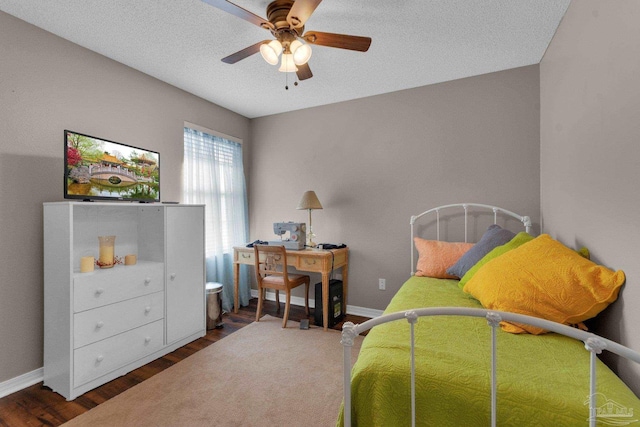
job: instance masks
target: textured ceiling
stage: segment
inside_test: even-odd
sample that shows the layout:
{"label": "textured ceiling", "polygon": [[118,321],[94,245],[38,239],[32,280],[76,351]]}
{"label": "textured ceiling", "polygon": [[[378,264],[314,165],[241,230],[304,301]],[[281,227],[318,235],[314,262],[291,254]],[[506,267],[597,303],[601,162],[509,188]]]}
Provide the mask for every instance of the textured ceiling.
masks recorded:
{"label": "textured ceiling", "polygon": [[[259,41],[272,38],[269,32],[198,0],[0,0],[1,10],[73,42],[247,117],[252,118],[353,99],[539,63],[571,0],[323,0],[306,24],[306,31],[310,30],[368,36],[374,39],[367,53],[315,46],[309,64],[314,76],[294,87],[295,75],[278,72],[277,67],[268,65],[258,53],[231,66],[220,61],[224,57]],[[269,0],[236,0],[236,4],[264,18]],[[289,90],[284,89],[288,78]]]}

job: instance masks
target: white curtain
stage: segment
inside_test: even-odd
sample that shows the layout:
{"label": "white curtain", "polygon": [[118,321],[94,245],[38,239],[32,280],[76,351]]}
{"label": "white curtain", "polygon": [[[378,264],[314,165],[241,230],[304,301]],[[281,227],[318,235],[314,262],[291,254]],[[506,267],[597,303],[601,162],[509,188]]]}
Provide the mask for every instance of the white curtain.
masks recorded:
{"label": "white curtain", "polygon": [[[206,249],[206,282],[217,282],[223,284],[223,309],[229,311],[233,305],[233,246],[240,246],[246,244],[248,236],[248,218],[247,199],[242,157],[242,144],[193,129],[184,127],[184,164],[183,191],[185,203],[206,205],[205,211]],[[239,297],[240,305],[249,305],[250,289],[246,267],[241,267]]]}

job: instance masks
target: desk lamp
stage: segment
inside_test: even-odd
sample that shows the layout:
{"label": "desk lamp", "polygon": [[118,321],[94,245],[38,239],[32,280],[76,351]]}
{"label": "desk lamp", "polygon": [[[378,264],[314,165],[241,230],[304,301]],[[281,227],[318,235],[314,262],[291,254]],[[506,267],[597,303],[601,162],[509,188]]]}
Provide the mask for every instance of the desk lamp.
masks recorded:
{"label": "desk lamp", "polygon": [[313,248],[318,245],[312,240],[315,236],[312,231],[311,212],[314,209],[323,209],[323,208],[314,191],[306,191],[303,195],[297,207],[298,210],[307,209],[309,213],[309,227],[307,231],[307,241],[306,246]]}

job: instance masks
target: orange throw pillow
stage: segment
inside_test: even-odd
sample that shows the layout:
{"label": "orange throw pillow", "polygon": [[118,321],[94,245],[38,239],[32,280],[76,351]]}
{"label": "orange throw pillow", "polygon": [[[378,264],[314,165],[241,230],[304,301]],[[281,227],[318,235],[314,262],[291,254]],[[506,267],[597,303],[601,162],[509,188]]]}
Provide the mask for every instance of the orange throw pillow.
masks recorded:
{"label": "orange throw pillow", "polygon": [[419,255],[416,270],[416,276],[429,277],[447,279],[458,279],[458,277],[446,274],[446,270],[458,261],[473,245],[472,243],[452,242],[447,242],[431,240],[426,240],[418,237],[414,237],[414,242]]}

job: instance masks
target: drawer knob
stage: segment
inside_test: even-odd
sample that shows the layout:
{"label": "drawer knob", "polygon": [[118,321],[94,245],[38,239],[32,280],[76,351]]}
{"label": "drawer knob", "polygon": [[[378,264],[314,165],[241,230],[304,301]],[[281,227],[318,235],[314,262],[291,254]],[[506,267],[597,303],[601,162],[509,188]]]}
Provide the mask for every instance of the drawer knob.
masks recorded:
{"label": "drawer knob", "polygon": [[95,292],[96,296],[100,296],[103,292],[104,294],[104,289],[102,288],[97,288]]}
{"label": "drawer knob", "polygon": [[146,306],[145,309],[145,313],[149,313],[151,311],[151,307],[150,306]]}
{"label": "drawer knob", "polygon": [[176,277],[176,273],[174,273],[170,275],[171,280],[174,280]]}
{"label": "drawer knob", "polygon": [[102,321],[98,321],[96,325],[96,329],[99,329],[103,327],[104,326],[104,322]]}
{"label": "drawer knob", "polygon": [[104,356],[103,355],[99,355],[96,359],[96,362],[99,363],[103,361],[104,360]]}
{"label": "drawer knob", "polygon": [[146,344],[150,343],[151,339],[152,338],[148,336],[146,337],[145,338],[145,344]]}
{"label": "drawer knob", "polygon": [[150,284],[151,280],[152,279],[148,277],[147,278],[146,277],[144,281],[145,285],[146,285]]}
{"label": "drawer knob", "polygon": [[242,258],[246,259],[250,259],[251,257],[251,255],[249,254],[245,254],[243,253],[241,254]]}

